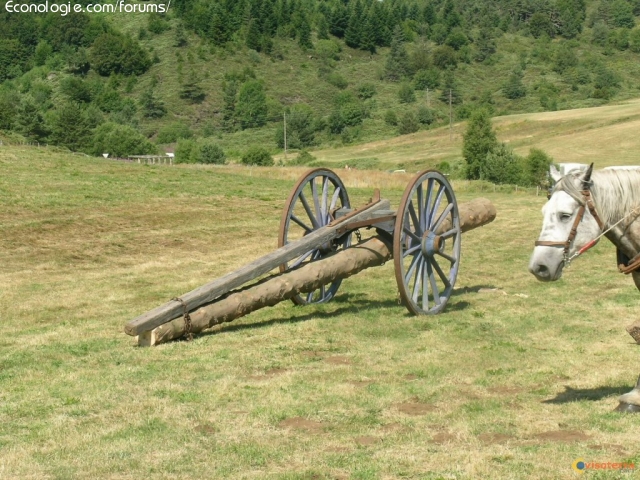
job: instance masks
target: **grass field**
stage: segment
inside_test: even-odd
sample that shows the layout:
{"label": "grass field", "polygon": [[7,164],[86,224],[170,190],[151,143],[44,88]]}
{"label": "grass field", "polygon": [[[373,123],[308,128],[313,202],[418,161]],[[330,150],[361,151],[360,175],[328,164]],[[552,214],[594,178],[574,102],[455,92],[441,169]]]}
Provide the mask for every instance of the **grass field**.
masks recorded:
{"label": "grass field", "polygon": [[[604,242],[574,264],[557,284],[540,284],[525,270],[540,224],[543,198],[527,193],[482,193],[497,205],[498,217],[493,224],[464,235],[462,265],[455,291],[445,312],[435,317],[411,317],[399,302],[391,263],[344,281],[335,301],[323,306],[295,307],[289,302],[261,311],[189,341],[143,349],[122,332],[124,323],[141,313],[274,249],[279,217],[289,190],[302,169],[268,169],[141,166],[68,155],[45,149],[0,146],[0,321],[5,333],[0,340],[0,478],[241,478],[468,479],[573,478],[573,460],[640,463],[637,445],[637,417],[612,413],[619,395],[629,390],[638,372],[638,348],[623,328],[637,316],[638,293],[630,279],[616,273],[614,248]],[[410,176],[351,170],[343,175],[355,206],[366,202],[376,185],[395,207]],[[478,196],[474,184],[454,182],[459,202]],[[634,475],[588,471],[588,478],[630,478]]]}
{"label": "grass field", "polygon": [[[597,168],[614,165],[640,165],[640,143],[636,134],[640,129],[640,100],[634,99],[616,105],[551,112],[533,113],[495,117],[493,121],[499,140],[510,144],[518,154],[526,155],[531,147],[542,148],[558,162],[595,163]],[[403,168],[414,171],[420,168],[433,167],[444,161],[453,165],[462,163],[462,141],[467,122],[455,122],[451,131],[448,126],[384,140],[337,149],[318,150],[311,152],[320,163],[337,167],[366,165],[384,169]]]}

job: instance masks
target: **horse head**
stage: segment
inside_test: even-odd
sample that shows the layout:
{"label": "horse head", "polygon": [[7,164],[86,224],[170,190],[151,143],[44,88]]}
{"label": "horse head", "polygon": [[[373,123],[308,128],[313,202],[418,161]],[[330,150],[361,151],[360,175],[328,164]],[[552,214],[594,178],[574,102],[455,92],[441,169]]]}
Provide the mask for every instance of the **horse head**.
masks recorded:
{"label": "horse head", "polygon": [[[555,168],[551,168],[551,176],[555,183],[548,202],[542,207],[543,221],[541,233],[532,254],[529,265],[529,271],[540,281],[554,281],[560,278],[567,260],[583,247],[596,238],[601,232],[598,223],[585,205],[587,199],[582,192],[589,189],[593,164],[584,172],[570,173],[563,177]],[[575,234],[571,233],[575,228]]]}

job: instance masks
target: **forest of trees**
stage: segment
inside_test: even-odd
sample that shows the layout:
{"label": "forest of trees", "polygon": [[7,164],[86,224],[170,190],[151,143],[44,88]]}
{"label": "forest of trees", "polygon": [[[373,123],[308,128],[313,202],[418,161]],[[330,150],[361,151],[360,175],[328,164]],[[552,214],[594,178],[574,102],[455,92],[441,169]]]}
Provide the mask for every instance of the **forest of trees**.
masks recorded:
{"label": "forest of trees", "polygon": [[[161,144],[180,142],[187,161],[223,162],[227,156],[207,137],[230,135],[240,130],[270,128],[274,131],[269,149],[284,148],[282,114],[288,115],[288,147],[304,149],[336,138],[346,144],[357,140],[367,119],[374,119],[398,135],[437,125],[443,118],[436,106],[453,102],[457,118],[467,118],[480,108],[492,114],[495,92],[479,92],[471,98],[464,95],[458,71],[461,65],[478,65],[487,70],[494,69],[501,82],[498,95],[515,105],[535,94],[539,101],[536,108],[551,110],[558,108],[562,88],[569,92],[584,92],[583,97],[608,101],[625,86],[620,71],[608,60],[622,53],[640,54],[640,28],[636,26],[640,10],[640,0],[281,0],[174,0],[169,15],[147,14],[144,26],[125,35],[106,15],[80,13],[60,14],[12,14],[0,9],[0,130],[14,132],[31,141],[46,142],[96,155],[108,151],[117,155],[151,153]],[[316,61],[318,82],[325,82],[336,92],[321,99],[323,114],[307,98],[289,106],[271,95],[267,82],[249,66],[226,72],[215,93],[201,86],[202,75],[193,69],[183,72],[184,56],[191,56],[194,36],[214,54],[239,56],[248,51],[276,62],[283,62],[280,44],[287,41]],[[148,38],[171,34],[171,46],[162,46],[176,56],[180,82],[174,96],[160,96],[155,66],[160,60]],[[518,65],[503,74],[495,62],[501,38],[507,33],[531,40]],[[362,52],[380,64],[376,75],[355,80],[340,73],[336,66],[344,61],[344,48]],[[175,105],[205,105],[215,97],[214,116],[197,129],[189,120],[175,118]],[[394,84],[396,108],[380,111],[377,100],[380,83]],[[557,77],[557,82],[524,80],[529,63],[536,62]],[[416,101],[428,90],[433,93],[434,108]],[[581,49],[596,51],[591,55],[580,54]],[[144,78],[144,89],[135,87]]]}

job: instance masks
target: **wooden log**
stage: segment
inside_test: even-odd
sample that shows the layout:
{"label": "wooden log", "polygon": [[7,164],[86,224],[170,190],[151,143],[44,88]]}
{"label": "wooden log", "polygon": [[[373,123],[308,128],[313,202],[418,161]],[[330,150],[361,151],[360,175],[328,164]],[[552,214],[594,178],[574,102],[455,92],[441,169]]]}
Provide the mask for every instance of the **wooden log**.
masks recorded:
{"label": "wooden log", "polygon": [[[483,198],[478,198],[468,202],[459,204],[458,208],[461,227],[461,231],[465,232],[492,222],[495,218],[497,213],[495,207],[490,200]],[[448,217],[441,225],[436,233],[441,234],[451,229],[451,221]]]}
{"label": "wooden log", "polygon": [[640,320],[638,320],[633,323],[627,326],[626,330],[632,337],[636,342],[638,344],[640,344]]}
{"label": "wooden log", "polygon": [[[365,220],[374,216],[376,211],[389,209],[390,205],[389,200],[384,199],[369,205],[347,217],[337,220],[326,226],[318,229],[298,240],[282,247],[237,270],[204,285],[180,297],[190,312],[200,306],[211,302],[222,295],[255,279],[317,247],[323,245],[340,236],[339,230],[343,221],[356,221]],[[177,301],[170,301],[133,319],[125,325],[125,333],[134,336],[154,328],[175,318],[183,312],[183,305]]]}
{"label": "wooden log", "polygon": [[[364,269],[380,265],[391,259],[391,247],[380,237],[373,237],[357,245],[343,250],[329,257],[309,263],[297,269],[271,277],[245,289],[234,292],[216,302],[200,308],[191,314],[191,333],[197,333],[218,324],[229,322],[266,306],[271,306],[291,298],[297,294],[313,292],[322,286],[339,279],[343,279],[356,274]],[[182,337],[185,333],[185,319],[181,317],[138,336],[138,346],[152,346]]]}

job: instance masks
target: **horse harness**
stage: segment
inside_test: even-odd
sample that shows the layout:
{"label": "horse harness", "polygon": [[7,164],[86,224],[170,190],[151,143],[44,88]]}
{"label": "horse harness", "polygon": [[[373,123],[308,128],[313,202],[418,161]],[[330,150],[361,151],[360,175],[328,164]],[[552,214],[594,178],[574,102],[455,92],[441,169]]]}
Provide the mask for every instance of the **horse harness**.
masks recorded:
{"label": "horse harness", "polygon": [[[567,240],[563,242],[559,241],[542,241],[538,240],[535,242],[535,246],[540,246],[563,247],[563,258],[566,265],[570,262],[569,251],[576,236],[578,227],[584,216],[585,211],[587,207],[596,221],[600,229],[604,230],[604,225],[597,212],[591,195],[590,186],[591,185],[590,180],[593,164],[588,168],[588,170],[583,181],[583,188],[582,193],[584,202],[579,207]],[[547,197],[550,198],[551,194],[550,192]]]}
{"label": "horse harness", "polygon": [[[567,266],[570,262],[569,251],[576,236],[578,227],[584,216],[586,207],[597,223],[600,230],[604,232],[604,224],[600,218],[595,207],[591,194],[590,188],[591,184],[590,180],[593,164],[591,164],[586,173],[583,181],[583,188],[582,192],[583,198],[583,202],[578,210],[568,237],[565,242],[555,241],[543,241],[537,240],[534,246],[540,246],[563,247],[563,260]],[[618,264],[618,268],[621,273],[627,274],[640,269],[640,253],[626,262]],[[596,239],[589,243],[580,250],[579,254],[585,251],[596,243]],[[551,192],[549,192],[547,198],[551,198]]]}

